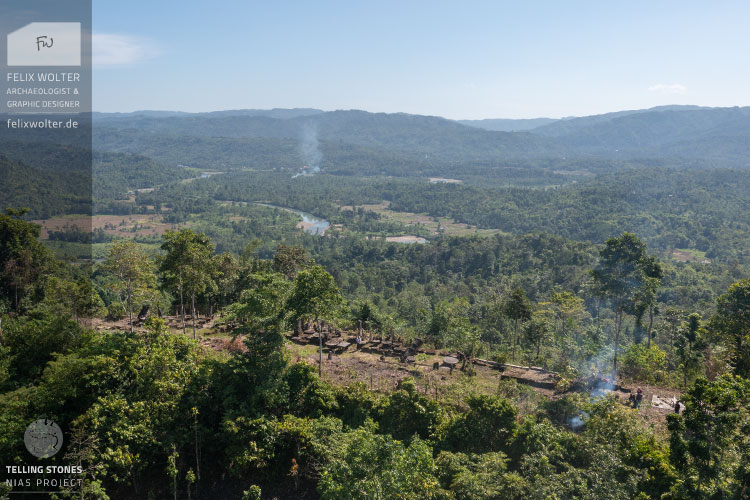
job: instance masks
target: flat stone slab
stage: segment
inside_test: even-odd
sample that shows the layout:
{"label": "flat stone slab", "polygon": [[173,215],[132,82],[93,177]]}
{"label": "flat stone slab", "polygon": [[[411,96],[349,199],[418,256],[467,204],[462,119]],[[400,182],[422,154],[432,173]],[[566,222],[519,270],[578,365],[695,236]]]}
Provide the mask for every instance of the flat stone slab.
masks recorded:
{"label": "flat stone slab", "polygon": [[443,362],[447,365],[455,365],[460,361],[456,358],[451,356],[446,356],[443,358]]}
{"label": "flat stone slab", "polygon": [[675,397],[665,397],[654,394],[651,399],[651,405],[658,408],[663,409],[673,409],[677,400]]}

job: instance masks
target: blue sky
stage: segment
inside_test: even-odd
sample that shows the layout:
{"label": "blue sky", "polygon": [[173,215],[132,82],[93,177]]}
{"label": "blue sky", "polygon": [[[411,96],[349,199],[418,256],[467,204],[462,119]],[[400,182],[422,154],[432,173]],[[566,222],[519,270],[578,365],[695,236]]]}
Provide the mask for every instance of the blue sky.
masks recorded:
{"label": "blue sky", "polygon": [[709,106],[750,105],[750,1],[556,1],[526,0],[504,1],[316,1],[154,0],[94,1],[94,109],[100,111],[129,111],[147,109],[198,111],[247,108],[306,107],[428,114],[455,118],[520,118],[584,115],[667,104],[695,104]]}

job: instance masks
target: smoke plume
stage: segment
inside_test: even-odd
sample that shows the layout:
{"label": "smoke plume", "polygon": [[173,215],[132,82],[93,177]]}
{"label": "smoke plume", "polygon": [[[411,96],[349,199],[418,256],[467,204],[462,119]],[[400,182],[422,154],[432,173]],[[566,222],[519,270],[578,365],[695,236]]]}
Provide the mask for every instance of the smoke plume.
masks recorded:
{"label": "smoke plume", "polygon": [[310,122],[306,122],[302,128],[299,149],[300,156],[304,165],[302,171],[294,175],[292,178],[303,176],[309,176],[320,172],[320,164],[322,160],[322,154],[319,149],[318,132],[317,124]]}

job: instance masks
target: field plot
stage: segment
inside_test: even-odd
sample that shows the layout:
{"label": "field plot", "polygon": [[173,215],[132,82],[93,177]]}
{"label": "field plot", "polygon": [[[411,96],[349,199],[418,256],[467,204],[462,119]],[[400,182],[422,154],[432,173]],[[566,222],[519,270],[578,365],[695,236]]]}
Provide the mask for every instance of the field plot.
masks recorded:
{"label": "field plot", "polygon": [[[147,215],[98,215],[90,218],[91,229],[101,229],[108,234],[124,238],[134,238],[140,236],[162,235],[166,230],[174,228],[173,224],[164,223],[162,215],[158,214],[151,214]],[[80,217],[73,216],[69,217],[59,217],[43,220],[32,221],[42,225],[41,239],[48,239],[50,232],[63,231],[74,226],[81,228],[87,227],[88,221]]]}
{"label": "field plot", "polygon": [[[362,383],[371,390],[386,394],[397,388],[400,381],[411,376],[421,392],[431,397],[450,400],[457,403],[468,394],[502,394],[514,400],[522,414],[529,415],[537,411],[539,402],[559,399],[574,393],[588,394],[588,388],[576,388],[560,392],[549,386],[550,379],[549,373],[518,366],[509,366],[502,372],[486,366],[475,365],[473,376],[456,368],[452,373],[442,361],[444,356],[419,354],[414,364],[399,363],[398,358],[360,351],[350,350],[329,359],[324,351],[323,374],[324,379],[339,386],[346,386],[356,383]],[[613,396],[622,404],[628,406],[628,395],[639,386],[644,390],[644,405],[636,413],[661,432],[666,432],[666,415],[673,413],[673,409],[652,404],[652,399],[673,400],[680,397],[680,392],[673,388],[627,382],[624,387],[605,391],[595,397]],[[287,342],[286,347],[292,359],[297,362],[304,362],[317,367],[318,361],[318,348],[315,344],[301,345]],[[216,341],[221,348],[231,351],[234,346]],[[441,363],[438,370],[432,369],[435,362]]]}
{"label": "field plot", "polygon": [[463,223],[456,222],[452,219],[447,217],[434,217],[427,214],[418,214],[407,212],[391,211],[389,202],[385,201],[379,204],[368,204],[352,206],[341,206],[340,210],[355,210],[360,208],[377,213],[385,219],[400,222],[406,225],[425,227],[432,235],[437,235],[441,232],[448,236],[460,236],[477,235],[486,236],[503,232],[497,229],[480,229],[475,226]]}
{"label": "field plot", "polygon": [[711,260],[707,258],[705,252],[694,249],[674,249],[667,252],[668,256],[678,261],[683,262],[699,262],[705,264],[710,264]]}

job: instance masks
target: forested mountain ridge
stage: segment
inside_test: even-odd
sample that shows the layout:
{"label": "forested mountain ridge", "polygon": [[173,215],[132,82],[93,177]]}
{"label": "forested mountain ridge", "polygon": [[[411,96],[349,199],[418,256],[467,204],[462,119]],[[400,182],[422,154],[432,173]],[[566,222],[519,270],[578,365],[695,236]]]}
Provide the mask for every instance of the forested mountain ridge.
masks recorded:
{"label": "forested mountain ridge", "polygon": [[528,130],[513,132],[487,130],[438,117],[404,114],[371,113],[357,110],[321,112],[314,110],[271,110],[267,112],[229,111],[212,114],[193,114],[166,116],[144,113],[128,115],[99,115],[95,132],[95,144],[98,148],[119,150],[123,147],[139,148],[144,143],[176,136],[201,138],[205,143],[233,139],[238,143],[266,144],[270,149],[287,140],[296,144],[326,142],[340,149],[363,147],[376,151],[418,156],[431,162],[455,162],[577,158],[632,159],[729,162],[734,166],[746,166],[745,159],[750,150],[750,108],[702,108],[687,106],[666,106],[647,110],[627,111],[595,116],[561,120]]}
{"label": "forested mountain ridge", "polygon": [[455,120],[459,123],[465,125],[488,130],[509,132],[526,131],[531,130],[556,122],[558,119],[546,118],[532,118],[530,119],[488,119],[466,120]]}
{"label": "forested mountain ridge", "polygon": [[318,114],[325,111],[312,108],[274,108],[272,109],[239,109],[192,113],[180,111],[153,111],[147,110],[128,112],[94,112],[92,115],[93,120],[98,123],[102,123],[111,120],[131,119],[135,121],[140,118],[147,117],[157,118],[162,117],[176,117],[199,116],[209,117],[230,116],[265,116],[273,118],[285,119]]}
{"label": "forested mountain ridge", "polygon": [[56,171],[52,169],[38,168],[16,161],[0,154],[0,179],[2,179],[2,189],[0,189],[0,207],[22,207],[31,208],[28,217],[33,218],[44,218],[62,214],[87,214],[91,209],[91,178],[90,173],[70,171]]}
{"label": "forested mountain ridge", "polygon": [[[285,119],[262,116],[235,115],[231,116],[213,116],[195,115],[163,118],[141,117],[102,121],[95,134],[96,139],[105,129],[133,129],[154,134],[207,137],[291,139],[296,141],[316,140],[382,149],[392,151],[436,155],[443,159],[516,158],[558,156],[559,147],[554,139],[542,138],[523,133],[494,132],[465,126],[443,118],[404,114],[369,113],[363,111],[351,110],[328,112]],[[97,146],[106,148],[108,143],[96,141]]]}
{"label": "forested mountain ridge", "polygon": [[[750,107],[736,108],[676,108],[655,108],[651,110],[622,114],[605,115],[560,121],[534,129],[533,133],[556,138],[578,152],[613,156],[623,155],[656,158],[662,156],[679,156],[687,158],[710,158],[745,154],[750,146],[747,140],[750,135]],[[746,139],[739,145],[739,138]]]}
{"label": "forested mountain ridge", "polygon": [[599,124],[607,123],[612,121],[629,115],[667,111],[698,110],[706,110],[711,108],[689,105],[667,105],[643,109],[623,110],[594,115],[567,117],[556,120],[549,124],[545,124],[535,128],[534,132],[542,135],[559,136],[571,134],[579,130],[584,129]]}

